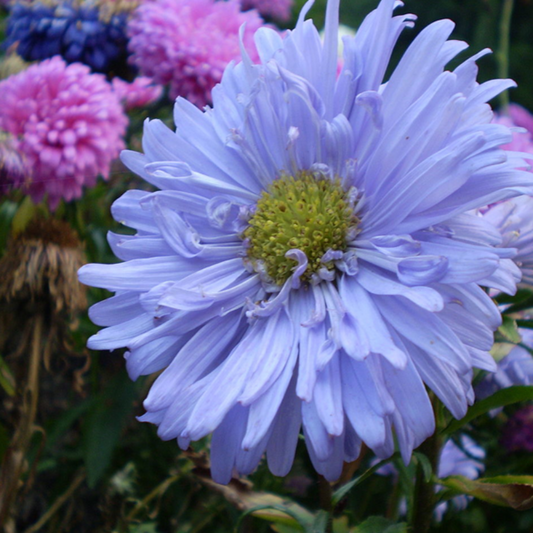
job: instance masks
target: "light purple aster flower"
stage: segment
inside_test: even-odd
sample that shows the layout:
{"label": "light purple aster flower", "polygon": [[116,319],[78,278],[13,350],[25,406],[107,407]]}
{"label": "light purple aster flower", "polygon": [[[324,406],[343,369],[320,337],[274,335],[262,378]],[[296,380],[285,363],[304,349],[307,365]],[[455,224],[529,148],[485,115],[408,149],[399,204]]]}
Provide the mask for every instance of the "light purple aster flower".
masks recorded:
{"label": "light purple aster flower", "polygon": [[517,252],[513,260],[520,269],[522,273],[521,286],[528,287],[533,287],[533,198],[530,196],[521,196],[497,204],[490,207],[483,215],[484,219],[498,229],[502,236],[502,247],[516,248]]}
{"label": "light purple aster flower", "polygon": [[[463,476],[469,479],[473,480],[477,479],[484,470],[485,451],[469,437],[466,435],[460,435],[460,446],[452,440],[447,441],[442,450],[438,467],[438,478],[444,478],[450,476]],[[435,509],[435,513],[437,520],[441,521],[445,512],[450,509],[450,505],[454,510],[464,510],[472,498],[466,495],[460,495],[448,501],[440,503]]]}
{"label": "light purple aster flower", "polygon": [[[495,372],[485,377],[476,387],[476,398],[479,400],[490,396],[501,389],[517,385],[533,385],[533,358],[526,348],[519,346],[515,346],[504,358],[499,361]],[[533,330],[520,328],[519,332],[522,338],[522,343],[533,348]]]}
{"label": "light purple aster flower", "polygon": [[115,296],[92,307],[90,318],[104,329],[89,340],[91,349],[127,348],[127,368],[132,378],[161,371],[143,405],[147,412],[141,419],[158,425],[161,439],[177,438],[181,448],[213,432],[211,447],[212,476],[225,484],[234,473],[249,474],[265,452],[272,473],[285,476],[290,469],[301,429],[314,467],[329,480],[338,479],[344,462],[356,459],[363,441],[382,459],[394,453],[395,437],[404,459],[435,430],[434,416],[426,386],[433,390],[455,417],[462,417],[474,399],[471,383],[473,366],[494,371],[495,363],[489,353],[501,315],[481,285],[513,292],[520,272],[511,260],[514,251],[500,247],[500,233],[470,210],[532,191],[532,174],[515,169],[524,165],[518,155],[498,149],[512,138],[507,127],[491,124],[492,111],[486,102],[514,83],[508,80],[476,83],[478,53],[449,73],[444,66],[468,45],[448,39],[455,25],[447,19],[428,26],[414,41],[386,83],[383,78],[395,43],[404,28],[412,26],[413,15],[392,15],[399,1],[385,0],[364,20],[355,37],[345,40],[343,68],[337,77],[338,0],[328,1],[324,42],[306,15],[312,3],[305,4],[295,29],[282,39],[276,31],[264,27],[254,35],[261,62],[255,65],[243,49],[243,62],[229,65],[213,94],[213,107],[202,111],[181,97],[175,104],[175,132],[156,119],[145,123],[142,153],[124,152],[124,164],[161,190],[153,193],[131,190],[113,204],[114,218],[137,230],[137,236],[109,234],[109,243],[123,264],[83,266],[80,281],[115,292]]}

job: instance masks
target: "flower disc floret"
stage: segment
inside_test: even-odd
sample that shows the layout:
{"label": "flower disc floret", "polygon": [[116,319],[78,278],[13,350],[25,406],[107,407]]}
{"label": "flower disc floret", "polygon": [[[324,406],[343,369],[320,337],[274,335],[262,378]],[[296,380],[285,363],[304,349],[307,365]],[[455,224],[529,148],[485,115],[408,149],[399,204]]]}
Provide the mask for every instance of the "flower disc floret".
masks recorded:
{"label": "flower disc floret", "polygon": [[261,263],[267,274],[276,284],[281,285],[290,277],[295,266],[295,260],[285,254],[294,248],[304,252],[308,261],[308,267],[301,279],[306,281],[321,268],[333,269],[333,261],[323,261],[324,256],[329,250],[345,252],[347,246],[346,239],[350,227],[355,226],[357,222],[347,196],[338,179],[317,178],[311,173],[302,171],[296,177],[283,175],[272,183],[268,190],[264,191],[254,213],[244,234],[249,243],[247,254],[253,265]]}

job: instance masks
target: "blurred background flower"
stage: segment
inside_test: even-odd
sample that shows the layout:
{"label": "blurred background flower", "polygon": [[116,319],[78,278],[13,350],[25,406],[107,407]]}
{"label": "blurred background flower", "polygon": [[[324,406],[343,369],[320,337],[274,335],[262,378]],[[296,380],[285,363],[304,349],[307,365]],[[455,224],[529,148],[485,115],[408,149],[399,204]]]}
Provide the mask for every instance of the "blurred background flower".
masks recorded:
{"label": "blurred background flower", "polygon": [[533,405],[526,405],[515,412],[508,420],[502,431],[501,444],[510,452],[515,452],[519,451],[533,453]]}
{"label": "blurred background flower", "polygon": [[[476,385],[475,391],[477,400],[483,399],[493,394],[499,390],[516,385],[533,385],[533,358],[528,350],[524,347],[517,345],[504,357],[498,362],[496,371],[486,375],[482,381]],[[522,337],[522,343],[526,346],[533,347],[533,330],[522,328],[518,329]]]}
{"label": "blurred background flower", "polygon": [[[516,248],[516,254],[512,259],[521,271],[522,277],[518,286],[533,286],[533,197],[524,195],[490,206],[483,214],[483,218],[495,227],[501,235],[502,239],[500,246],[504,248]],[[533,149],[533,143],[529,146]]]}
{"label": "blurred background flower", "polygon": [[127,111],[137,108],[147,106],[157,101],[161,96],[163,92],[163,88],[159,85],[154,84],[151,78],[141,76],[134,79],[133,82],[128,82],[118,77],[112,79],[112,86],[117,96],[124,106]]}
{"label": "blurred background flower", "polygon": [[263,25],[263,21],[255,10],[241,12],[238,0],[230,0],[226,2],[216,2],[212,0],[158,0],[145,2],[138,7],[129,25],[131,61],[143,75],[152,77],[156,83],[170,86],[170,99],[182,96],[200,107],[211,102],[211,88],[221,80],[223,71],[229,61],[240,60],[239,29],[245,23],[243,43],[254,60],[258,58],[253,39],[254,32]]}
{"label": "blurred background flower", "polygon": [[501,146],[504,150],[513,151],[525,152],[533,154],[533,116],[524,108],[516,104],[511,104],[501,112],[495,114],[493,122],[499,124],[515,129],[522,128],[526,131],[513,131],[513,137],[511,142]]}
{"label": "blurred background flower", "polygon": [[50,208],[55,209],[62,198],[68,201],[81,196],[83,186],[94,186],[98,175],[108,178],[111,164],[124,146],[123,137],[127,124],[127,120],[116,94],[101,74],[91,74],[88,67],[79,63],[68,65],[59,57],[54,57],[6,79],[0,83],[3,104],[0,108],[0,128],[11,134],[13,146],[24,157],[32,171],[31,182],[25,187],[36,203],[47,194]]}
{"label": "blurred background flower", "polygon": [[242,10],[247,10],[255,8],[261,15],[283,21],[289,20],[294,2],[293,0],[242,0]]}
{"label": "blurred background flower", "polygon": [[126,29],[128,20],[133,10],[138,4],[138,0],[49,0],[43,1],[21,0],[13,3],[7,22],[5,48],[16,44],[18,54],[27,61],[43,60],[59,54],[68,62],[81,62],[90,66],[95,72],[106,72],[116,70],[123,71],[126,63],[127,49],[127,38]]}
{"label": "blurred background flower", "polygon": [[[445,443],[440,456],[437,474],[439,478],[444,478],[450,476],[463,476],[472,480],[477,479],[483,472],[485,468],[483,461],[485,458],[485,450],[475,442],[468,436],[463,434],[457,437],[457,441],[449,440]],[[459,495],[448,501],[440,503],[435,510],[435,514],[438,521],[442,520],[444,513],[449,510],[454,510],[456,511],[465,509],[472,498],[465,495]]]}

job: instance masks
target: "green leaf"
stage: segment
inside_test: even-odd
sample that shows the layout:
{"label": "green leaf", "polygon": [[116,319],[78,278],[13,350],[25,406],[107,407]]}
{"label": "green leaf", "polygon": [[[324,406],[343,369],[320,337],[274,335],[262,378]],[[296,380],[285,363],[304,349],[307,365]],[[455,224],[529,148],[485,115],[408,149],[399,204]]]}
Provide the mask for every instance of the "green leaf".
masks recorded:
{"label": "green leaf", "polygon": [[261,506],[253,507],[245,511],[239,518],[235,531],[239,531],[240,525],[245,516],[251,515],[264,520],[285,526],[288,526],[296,531],[308,531],[313,524],[312,519],[312,515],[306,509],[304,513],[300,513],[297,509],[298,505],[294,504],[289,507],[285,505],[273,504],[267,504]]}
{"label": "green leaf", "polygon": [[316,516],[311,528],[308,531],[311,533],[325,533],[327,529],[328,525],[330,521],[330,513],[324,510],[320,510]]}
{"label": "green leaf", "polygon": [[332,499],[332,505],[334,509],[339,503],[349,492],[353,488],[368,478],[383,466],[394,459],[398,455],[396,454],[385,460],[382,461],[370,468],[361,475],[348,483],[344,485],[334,492]]}
{"label": "green leaf", "polygon": [[516,344],[520,343],[522,339],[520,333],[518,332],[517,325],[515,320],[507,316],[503,316],[503,321],[502,325],[498,328],[498,332],[508,341]]}
{"label": "green leaf", "polygon": [[519,291],[515,297],[511,297],[511,301],[509,303],[513,304],[504,311],[505,314],[513,314],[533,307],[533,293],[529,290],[523,290]]}
{"label": "green leaf", "polygon": [[83,414],[93,406],[99,397],[96,397],[85,400],[64,413],[47,428],[47,436],[45,446],[45,452],[54,452],[56,449],[57,442],[70,428]]}
{"label": "green leaf", "polygon": [[17,210],[18,205],[14,202],[8,201],[4,201],[0,206],[0,255],[1,255],[7,243],[8,238],[10,234],[11,226],[13,218]]}
{"label": "green leaf", "polygon": [[514,386],[498,391],[489,397],[474,404],[468,411],[466,415],[462,419],[453,421],[443,430],[443,434],[448,435],[453,433],[466,424],[478,417],[494,409],[519,402],[533,400],[533,386]]}
{"label": "green leaf", "polygon": [[20,205],[18,209],[12,219],[12,231],[15,235],[22,232],[35,215],[37,211],[37,207],[31,200],[30,196],[26,196]]}
{"label": "green leaf", "polygon": [[0,357],[0,387],[4,390],[6,394],[12,397],[15,396],[16,390],[16,385],[15,380],[10,370],[10,369],[1,356]]}
{"label": "green leaf", "polygon": [[516,322],[518,327],[520,328],[533,329],[533,320],[529,319],[528,320],[522,319],[517,319]]}
{"label": "green leaf", "polygon": [[88,485],[92,489],[99,480],[111,462],[112,456],[119,442],[121,434],[127,422],[133,418],[133,402],[137,395],[136,386],[124,373],[111,381],[106,390],[98,396],[86,419],[84,430],[84,458],[86,466]]}
{"label": "green leaf", "polygon": [[157,524],[154,522],[150,522],[148,523],[141,524],[135,525],[130,525],[128,529],[128,533],[157,533]]}
{"label": "green leaf", "polygon": [[340,516],[342,517],[335,518],[333,521],[333,533],[350,533],[351,529],[350,528],[348,518],[347,516]]}
{"label": "green leaf", "polygon": [[407,523],[394,523],[382,517],[374,516],[367,519],[353,530],[353,533],[407,533]]}
{"label": "green leaf", "polygon": [[508,507],[521,511],[533,508],[533,476],[501,476],[490,478],[483,478],[476,480],[471,480],[462,476],[452,476],[438,481],[438,483],[461,494],[466,494],[482,500],[492,504]]}
{"label": "green leaf", "polygon": [[422,468],[422,470],[424,475],[424,479],[426,483],[432,478],[433,474],[433,469],[429,460],[427,456],[420,452],[414,452],[413,455],[416,460]]}
{"label": "green leaf", "polygon": [[519,289],[514,295],[510,295],[503,292],[497,295],[494,299],[498,304],[515,304],[523,302],[529,300],[533,297],[533,292],[529,289]]}

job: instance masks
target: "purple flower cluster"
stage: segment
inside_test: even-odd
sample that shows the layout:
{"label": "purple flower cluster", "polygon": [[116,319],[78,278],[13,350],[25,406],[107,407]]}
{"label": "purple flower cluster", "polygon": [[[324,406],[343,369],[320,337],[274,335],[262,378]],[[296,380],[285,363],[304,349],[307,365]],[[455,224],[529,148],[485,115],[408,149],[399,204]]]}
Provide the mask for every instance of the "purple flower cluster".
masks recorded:
{"label": "purple flower cluster", "polygon": [[28,61],[42,60],[59,54],[68,62],[83,62],[98,72],[107,72],[125,61],[127,50],[127,40],[126,27],[131,12],[138,5],[138,0],[123,0],[119,2],[114,0],[59,0],[35,1],[21,0],[13,3],[7,23],[5,48],[16,44],[18,54]]}

